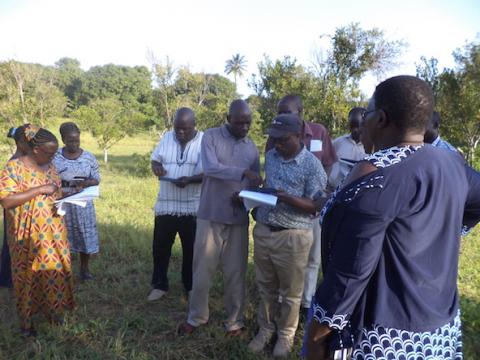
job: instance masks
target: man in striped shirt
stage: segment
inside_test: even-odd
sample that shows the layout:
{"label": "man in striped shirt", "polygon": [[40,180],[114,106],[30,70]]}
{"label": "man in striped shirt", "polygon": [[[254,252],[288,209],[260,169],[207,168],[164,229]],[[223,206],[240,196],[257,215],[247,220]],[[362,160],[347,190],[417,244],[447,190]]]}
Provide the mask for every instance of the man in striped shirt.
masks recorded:
{"label": "man in striped shirt", "polygon": [[193,250],[196,228],[196,214],[198,210],[203,173],[200,152],[203,133],[195,129],[195,116],[192,110],[188,108],[181,108],[176,111],[173,125],[175,130],[167,131],[151,155],[152,172],[160,179],[160,188],[155,206],[155,219],[153,245],[153,258],[154,266],[152,278],[152,284],[153,288],[148,297],[148,301],[154,301],[163,297],[169,289],[167,273],[172,247],[177,233],[179,234],[183,249],[182,280],[186,293],[192,289],[192,270]]}

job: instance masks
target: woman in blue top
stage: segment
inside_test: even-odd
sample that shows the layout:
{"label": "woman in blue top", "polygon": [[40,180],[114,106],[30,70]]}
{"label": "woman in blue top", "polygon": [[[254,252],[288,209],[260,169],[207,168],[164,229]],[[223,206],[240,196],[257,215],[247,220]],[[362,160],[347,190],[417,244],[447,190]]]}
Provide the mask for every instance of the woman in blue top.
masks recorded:
{"label": "woman in blue top", "polygon": [[[60,133],[65,146],[58,151],[53,161],[62,180],[62,187],[65,192],[69,192],[73,188],[83,188],[91,186],[98,185],[100,181],[99,167],[97,161],[93,154],[84,150],[80,146],[80,130],[74,122],[65,122],[60,127]],[[68,237],[71,251],[80,253],[80,280],[88,280],[92,279],[89,269],[89,261],[90,255],[99,252],[99,245],[96,221],[96,216],[93,201],[89,200],[85,208],[71,204],[66,204],[66,220],[68,232]]]}
{"label": "woman in blue top", "polygon": [[306,350],[308,359],[327,359],[334,354],[343,360],[349,352],[354,359],[462,359],[462,349],[457,280],[461,226],[473,227],[480,219],[480,175],[466,165],[458,154],[423,144],[423,135],[433,110],[433,96],[430,88],[423,80],[410,76],[398,76],[387,80],[378,85],[364,115],[365,128],[376,152],[357,164],[347,178],[344,186],[335,193],[333,200],[327,203],[323,218],[322,235],[322,259],[324,278],[316,293],[307,335]]}

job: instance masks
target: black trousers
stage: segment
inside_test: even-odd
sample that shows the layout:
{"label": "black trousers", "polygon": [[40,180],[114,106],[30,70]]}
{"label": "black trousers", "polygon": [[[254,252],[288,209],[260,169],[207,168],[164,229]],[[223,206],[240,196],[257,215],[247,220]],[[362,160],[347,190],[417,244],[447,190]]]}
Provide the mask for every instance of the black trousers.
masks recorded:
{"label": "black trousers", "polygon": [[7,231],[6,214],[5,210],[3,214],[4,221],[3,225],[4,229],[4,233],[3,244],[1,251],[0,264],[0,287],[7,287],[12,288],[11,262],[10,255],[7,240]]}
{"label": "black trousers", "polygon": [[152,278],[152,286],[157,289],[168,291],[169,285],[167,276],[172,247],[177,233],[179,234],[181,242],[183,255],[182,264],[182,281],[186,291],[192,290],[192,270],[193,254],[196,226],[196,217],[190,215],[182,216],[160,215],[155,217],[153,244],[153,250],[152,248],[154,266]]}

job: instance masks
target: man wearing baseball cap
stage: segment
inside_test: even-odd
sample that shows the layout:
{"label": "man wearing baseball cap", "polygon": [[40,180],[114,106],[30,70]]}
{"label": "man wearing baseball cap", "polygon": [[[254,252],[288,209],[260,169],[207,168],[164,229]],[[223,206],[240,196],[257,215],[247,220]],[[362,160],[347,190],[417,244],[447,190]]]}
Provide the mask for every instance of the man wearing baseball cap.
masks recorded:
{"label": "man wearing baseball cap", "polygon": [[[250,351],[261,352],[276,330],[278,337],[273,352],[273,357],[286,357],[290,353],[298,324],[300,304],[303,290],[305,269],[313,237],[312,233],[313,221],[312,214],[316,213],[312,199],[320,190],[325,188],[327,176],[320,162],[301,142],[301,122],[296,114],[284,114],[276,116],[267,132],[274,143],[274,148],[267,152],[265,164],[266,187],[276,189],[277,203],[275,207],[265,206],[257,207],[254,233],[254,256],[256,280],[260,295],[258,314],[259,332],[249,345]],[[279,294],[282,298],[282,303],[278,303]]]}

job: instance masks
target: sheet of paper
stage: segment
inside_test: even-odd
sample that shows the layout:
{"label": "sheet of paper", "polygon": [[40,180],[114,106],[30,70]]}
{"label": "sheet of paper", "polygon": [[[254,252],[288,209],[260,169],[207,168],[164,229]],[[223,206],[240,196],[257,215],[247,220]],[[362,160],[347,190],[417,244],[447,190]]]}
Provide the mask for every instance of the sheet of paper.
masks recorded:
{"label": "sheet of paper", "polygon": [[310,152],[318,152],[322,151],[323,148],[323,144],[321,140],[311,140],[310,145]]}
{"label": "sheet of paper", "polygon": [[57,214],[61,216],[65,215],[65,208],[64,204],[68,203],[73,204],[77,206],[85,207],[88,200],[92,200],[99,197],[99,186],[92,186],[88,187],[77,193],[55,201],[55,205],[57,208]]}
{"label": "sheet of paper", "polygon": [[263,205],[275,206],[277,202],[278,198],[274,195],[268,194],[252,191],[243,190],[239,194],[243,201],[245,208],[248,210],[258,206]]}

